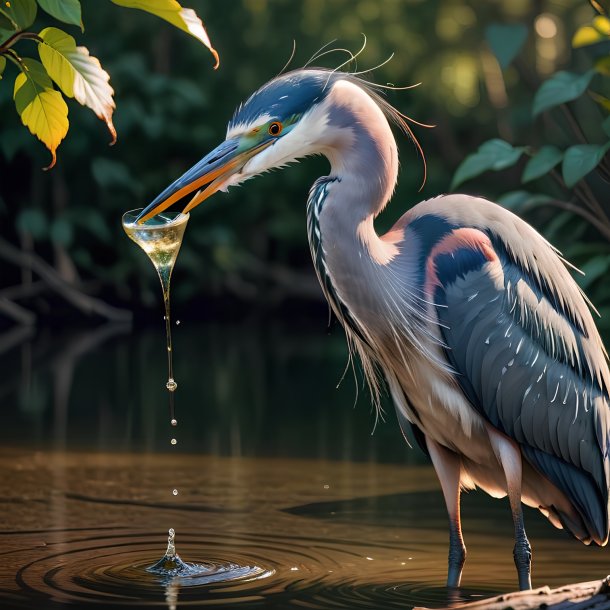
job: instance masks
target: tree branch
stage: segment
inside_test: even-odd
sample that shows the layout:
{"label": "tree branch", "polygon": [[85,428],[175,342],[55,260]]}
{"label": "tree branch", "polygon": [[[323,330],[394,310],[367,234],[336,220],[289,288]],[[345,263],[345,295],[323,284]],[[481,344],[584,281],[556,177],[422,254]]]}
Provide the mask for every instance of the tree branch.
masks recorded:
{"label": "tree branch", "polygon": [[36,321],[36,315],[23,307],[5,298],[0,297],[0,313],[12,319],[16,322],[23,325],[28,326],[34,325]]}
{"label": "tree branch", "polygon": [[108,320],[115,321],[129,321],[133,318],[131,312],[111,306],[101,300],[83,293],[62,279],[52,266],[33,253],[24,253],[4,239],[0,237],[0,258],[22,268],[30,269],[40,277],[51,289],[82,312],[88,315],[98,315]]}

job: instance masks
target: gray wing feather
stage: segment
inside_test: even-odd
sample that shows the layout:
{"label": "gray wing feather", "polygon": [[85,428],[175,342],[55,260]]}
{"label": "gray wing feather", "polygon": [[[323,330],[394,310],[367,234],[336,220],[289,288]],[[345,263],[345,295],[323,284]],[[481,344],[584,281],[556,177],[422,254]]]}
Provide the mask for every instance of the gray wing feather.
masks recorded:
{"label": "gray wing feather", "polygon": [[[541,311],[531,311],[531,305],[522,301],[516,289],[518,281],[527,281],[519,269],[503,263],[505,285],[500,285],[491,276],[487,265],[457,276],[437,290],[436,301],[442,336],[447,348],[447,357],[456,370],[457,380],[474,407],[496,427],[519,443],[527,460],[563,490],[578,509],[596,539],[603,541],[608,537],[608,429],[610,425],[608,398],[597,384],[585,377],[577,364],[559,356],[573,338],[580,352],[585,338],[572,326],[573,337],[561,336],[565,330],[554,327],[553,319],[541,319]],[[538,294],[539,303],[546,298]]]}

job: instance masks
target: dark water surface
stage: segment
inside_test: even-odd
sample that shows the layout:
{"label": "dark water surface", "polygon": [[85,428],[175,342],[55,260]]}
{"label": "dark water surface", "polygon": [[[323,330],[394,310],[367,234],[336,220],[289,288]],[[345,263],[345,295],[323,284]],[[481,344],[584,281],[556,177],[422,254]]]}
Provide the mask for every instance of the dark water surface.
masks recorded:
{"label": "dark water surface", "polygon": [[[351,372],[336,390],[345,365],[344,341],[338,330],[328,336],[321,325],[293,327],[279,323],[190,326],[185,320],[175,331],[177,447],[170,447],[163,333],[107,327],[86,334],[29,336],[24,330],[0,335],[0,396],[3,408],[0,412],[0,485],[0,608],[114,607],[361,608],[375,609],[438,606],[515,589],[512,525],[507,502],[471,492],[463,500],[464,530],[469,553],[460,594],[450,596],[444,588],[447,547],[446,514],[435,474],[417,449],[409,449],[402,439],[388,403],[386,421],[371,435],[374,420],[364,391],[354,406],[355,388]],[[526,525],[534,550],[534,586],[562,584],[604,577],[610,568],[608,549],[587,548],[554,529],[536,511],[526,510]],[[205,567],[194,576],[170,578],[145,571],[164,554],[169,526],[176,529],[176,548],[183,560]]]}

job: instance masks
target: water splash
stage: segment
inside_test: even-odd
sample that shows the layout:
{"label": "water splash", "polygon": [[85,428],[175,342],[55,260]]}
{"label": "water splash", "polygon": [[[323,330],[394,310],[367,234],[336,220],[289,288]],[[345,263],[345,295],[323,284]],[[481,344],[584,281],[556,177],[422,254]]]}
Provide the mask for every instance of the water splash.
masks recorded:
{"label": "water splash", "polygon": [[202,565],[183,561],[177,553],[175,546],[175,530],[170,527],[168,538],[167,548],[163,557],[158,561],[146,569],[147,572],[159,575],[165,578],[173,579],[179,576],[186,576],[190,577],[205,574],[209,572],[209,567]]}

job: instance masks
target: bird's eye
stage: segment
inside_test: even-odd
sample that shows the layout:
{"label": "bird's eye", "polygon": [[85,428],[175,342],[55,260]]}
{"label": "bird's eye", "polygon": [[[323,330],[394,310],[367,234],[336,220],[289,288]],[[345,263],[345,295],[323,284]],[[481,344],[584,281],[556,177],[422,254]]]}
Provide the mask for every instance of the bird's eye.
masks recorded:
{"label": "bird's eye", "polygon": [[282,123],[276,121],[271,123],[268,128],[268,133],[273,136],[278,136],[281,132],[283,128],[283,127]]}

